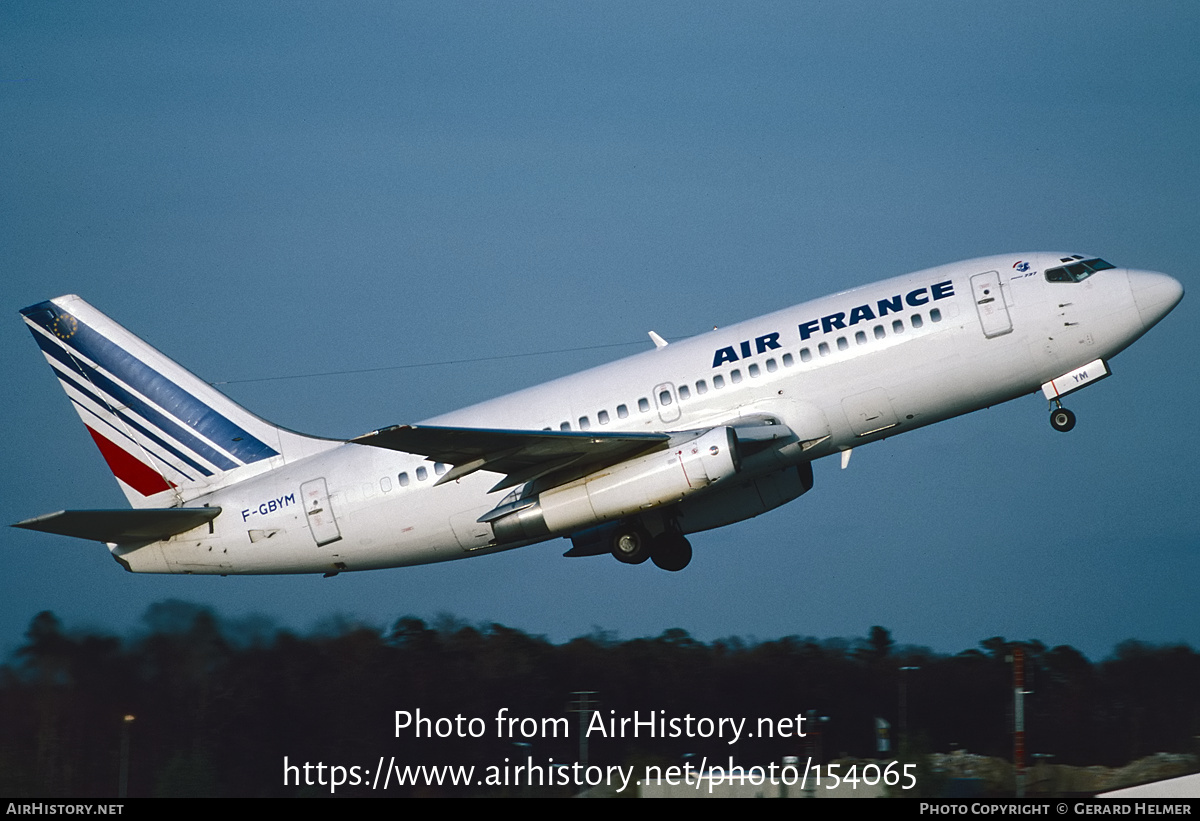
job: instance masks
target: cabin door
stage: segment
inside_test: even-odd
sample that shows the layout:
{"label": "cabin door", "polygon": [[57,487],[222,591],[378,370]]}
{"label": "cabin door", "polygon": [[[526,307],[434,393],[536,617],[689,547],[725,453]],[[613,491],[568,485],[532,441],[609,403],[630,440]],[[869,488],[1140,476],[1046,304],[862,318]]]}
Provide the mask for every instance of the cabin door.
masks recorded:
{"label": "cabin door", "polygon": [[327,489],[326,480],[322,477],[305,482],[300,488],[306,516],[312,535],[318,547],[338,541],[342,538],[331,504]]}
{"label": "cabin door", "polygon": [[985,338],[992,338],[1012,332],[1013,327],[1003,291],[999,273],[994,271],[975,275],[971,278],[972,292]]}

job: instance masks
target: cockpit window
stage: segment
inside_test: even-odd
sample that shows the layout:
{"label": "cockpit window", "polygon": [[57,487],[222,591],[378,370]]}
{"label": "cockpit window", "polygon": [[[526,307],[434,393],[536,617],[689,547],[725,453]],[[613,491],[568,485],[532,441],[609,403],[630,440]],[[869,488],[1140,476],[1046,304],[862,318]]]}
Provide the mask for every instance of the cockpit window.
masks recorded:
{"label": "cockpit window", "polygon": [[1050,282],[1079,282],[1098,271],[1115,268],[1116,266],[1102,259],[1096,258],[1061,267],[1047,269],[1045,273],[1046,280]]}

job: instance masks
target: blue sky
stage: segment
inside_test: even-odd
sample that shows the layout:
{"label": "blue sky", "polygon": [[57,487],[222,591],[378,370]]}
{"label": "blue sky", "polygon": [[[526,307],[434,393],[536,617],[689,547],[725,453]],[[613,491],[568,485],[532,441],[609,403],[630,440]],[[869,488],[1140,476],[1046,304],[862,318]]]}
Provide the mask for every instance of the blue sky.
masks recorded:
{"label": "blue sky", "polygon": [[[958,259],[1012,251],[1063,250],[1172,274],[1194,291],[1200,159],[1200,8],[1190,3],[253,3],[4,3],[0,9],[0,267],[9,321],[0,324],[0,385],[5,386],[2,522],[60,509],[123,507],[122,496],[15,312],[59,293],[75,292],[261,416],[300,431],[341,437],[423,418],[649,347],[646,330],[678,338],[852,286]],[[172,597],[209,604],[231,619],[260,614],[300,630],[341,617],[384,626],[403,614],[501,623],[560,641],[599,628],[626,638],[681,627],[698,637],[861,636],[880,623],[900,641],[956,652],[992,635],[1073,645],[1096,659],[1126,638],[1200,645],[1197,537],[1195,295],[1112,365],[1114,377],[1070,400],[1081,422],[1069,436],[1051,431],[1038,395],[857,450],[848,470],[819,461],[814,492],[762,518],[694,538],[694,564],[678,575],[603,559],[562,559],[563,540],[472,561],[334,577],[175,578],[126,575],[100,545],[9,529],[1,530],[0,650],[13,648],[35,612],[51,608],[73,628],[133,629],[149,603]],[[270,376],[341,373],[263,382]]]}

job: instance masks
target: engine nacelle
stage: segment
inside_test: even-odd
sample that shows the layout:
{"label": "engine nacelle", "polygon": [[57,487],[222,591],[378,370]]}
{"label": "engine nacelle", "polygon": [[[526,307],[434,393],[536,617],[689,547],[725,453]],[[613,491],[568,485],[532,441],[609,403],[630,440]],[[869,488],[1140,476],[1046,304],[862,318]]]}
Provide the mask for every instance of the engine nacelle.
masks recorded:
{"label": "engine nacelle", "polygon": [[813,487],[813,472],[811,463],[804,463],[748,481],[731,482],[700,498],[690,499],[679,507],[678,524],[683,533],[693,533],[725,526],[754,517],[794,500]]}
{"label": "engine nacelle", "polygon": [[620,463],[541,493],[535,498],[521,500],[512,504],[513,509],[490,521],[497,542],[522,541],[573,532],[664,505],[677,503],[737,473],[738,467],[735,433],[728,427],[717,427],[662,450]]}

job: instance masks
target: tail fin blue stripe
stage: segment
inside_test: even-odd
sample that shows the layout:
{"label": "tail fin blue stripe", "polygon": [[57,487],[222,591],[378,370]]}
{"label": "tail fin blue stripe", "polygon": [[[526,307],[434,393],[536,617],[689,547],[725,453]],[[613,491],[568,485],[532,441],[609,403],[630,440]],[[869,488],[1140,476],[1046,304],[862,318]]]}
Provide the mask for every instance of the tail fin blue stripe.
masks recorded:
{"label": "tail fin blue stripe", "polygon": [[[143,425],[135,418],[119,410],[112,409],[111,403],[96,394],[85,385],[63,373],[55,371],[59,379],[90,399],[99,406],[107,408],[129,426],[194,470],[204,476],[211,476],[214,472],[196,461]],[[145,447],[145,443],[139,443],[125,432],[118,429],[90,408],[76,400],[68,394],[75,406],[93,417],[107,430],[111,430],[139,447]],[[177,464],[171,466],[190,481],[194,479]],[[151,454],[158,460],[170,464],[172,461],[159,454]]]}
{"label": "tail fin blue stripe", "polygon": [[[89,396],[125,421],[133,423],[135,418],[123,409],[128,408],[211,463],[219,470],[229,470],[239,465],[150,405],[86,363],[74,357],[58,343],[35,334],[41,349],[63,367],[82,377],[82,381],[106,392],[109,398],[99,397],[89,391]],[[135,425],[139,431],[151,435],[142,425]],[[71,383],[78,387],[78,382]]]}
{"label": "tail fin blue stripe", "polygon": [[[185,425],[223,448],[244,464],[276,456],[278,452],[108,339],[48,301],[22,310],[27,319],[47,331],[51,338],[33,333],[40,347],[64,365],[102,388],[121,404],[125,404],[223,470],[238,466],[154,408],[97,371],[64,352],[71,350],[102,366],[115,376],[130,385]],[[62,317],[70,318],[68,323],[59,323]],[[65,332],[60,329],[63,324],[69,325]]]}

